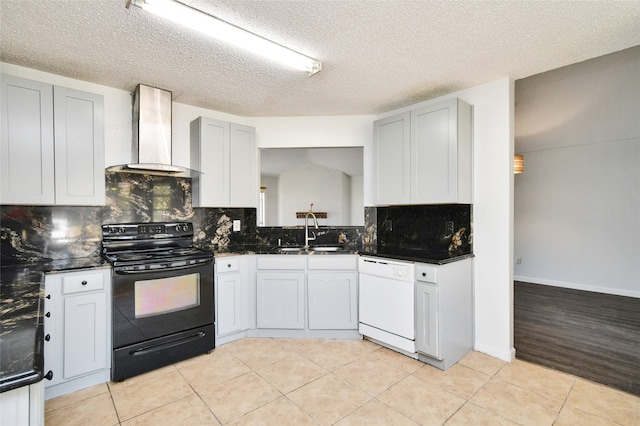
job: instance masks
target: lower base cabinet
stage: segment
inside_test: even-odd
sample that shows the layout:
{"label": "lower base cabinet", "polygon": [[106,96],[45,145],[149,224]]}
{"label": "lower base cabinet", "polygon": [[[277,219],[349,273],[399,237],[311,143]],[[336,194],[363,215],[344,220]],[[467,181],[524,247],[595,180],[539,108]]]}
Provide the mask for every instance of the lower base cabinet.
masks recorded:
{"label": "lower base cabinet", "polygon": [[256,329],[252,334],[257,336],[270,337],[357,338],[358,318],[357,293],[357,256],[353,255],[266,255],[257,257],[256,290]]}
{"label": "lower base cabinet", "polygon": [[257,328],[286,329],[305,329],[305,276],[304,272],[257,272]]}
{"label": "lower base cabinet", "polygon": [[308,273],[308,305],[309,329],[330,329],[334,330],[343,329],[354,329],[358,328],[357,305],[357,273],[331,272],[333,273]]}
{"label": "lower base cabinet", "polygon": [[244,331],[248,328],[246,310],[248,309],[247,302],[247,292],[242,271],[240,266],[242,258],[238,256],[221,258],[215,265],[215,281],[216,291],[215,295],[216,305],[216,338],[217,338]]}
{"label": "lower base cabinet", "polygon": [[440,357],[439,335],[438,324],[438,290],[436,285],[428,284],[416,283],[416,322],[417,326],[416,349],[419,352],[436,358]]}
{"label": "lower base cabinet", "polygon": [[443,265],[416,264],[416,349],[420,360],[441,369],[445,370],[456,363],[472,350],[473,344],[473,311],[472,288],[472,259],[467,259]]}
{"label": "lower base cabinet", "polygon": [[43,381],[34,384],[25,386],[6,392],[0,393],[0,411],[1,415],[0,424],[14,426],[40,426],[44,425],[44,386]]}
{"label": "lower base cabinet", "polygon": [[52,379],[45,382],[45,398],[49,399],[60,395],[108,381],[110,377],[111,357],[111,295],[110,268],[48,274],[45,277],[45,343],[44,347],[45,363],[45,372],[52,371]]}

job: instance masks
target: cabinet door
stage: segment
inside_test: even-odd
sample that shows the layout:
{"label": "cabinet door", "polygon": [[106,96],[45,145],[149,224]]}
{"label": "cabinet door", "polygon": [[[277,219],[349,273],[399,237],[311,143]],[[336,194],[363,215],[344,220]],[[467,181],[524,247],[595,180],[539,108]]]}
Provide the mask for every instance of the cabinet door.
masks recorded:
{"label": "cabinet door", "polygon": [[457,98],[440,103],[417,109],[411,112],[411,204],[455,202],[471,202],[471,171],[472,167],[471,148],[471,119],[470,106]]}
{"label": "cabinet door", "polygon": [[412,202],[426,202],[424,203],[455,201],[457,184],[456,127],[457,117],[454,99],[453,101],[439,104],[418,109],[411,112],[412,172]]}
{"label": "cabinet door", "polygon": [[56,203],[66,205],[104,205],[105,200],[104,145],[104,117],[103,96],[56,86],[54,90],[55,144],[55,178],[56,186],[55,193]]}
{"label": "cabinet door", "polygon": [[106,356],[107,352],[107,298],[104,292],[64,297],[64,357],[63,374],[66,379],[108,367]]}
{"label": "cabinet door", "polygon": [[229,123],[223,121],[201,117],[191,123],[191,166],[201,172],[200,176],[192,180],[193,207],[229,207]]}
{"label": "cabinet door", "polygon": [[0,139],[1,173],[0,204],[54,204],[55,200],[54,189],[53,89],[51,85],[2,74],[1,89],[1,134]]}
{"label": "cabinet door", "polygon": [[257,277],[257,291],[256,295],[257,309],[257,328],[305,329],[305,273],[279,272],[258,272]]}
{"label": "cabinet door", "polygon": [[357,273],[353,273],[309,273],[308,278],[308,301],[309,329],[358,329],[357,306]]}
{"label": "cabinet door", "polygon": [[440,357],[439,331],[438,298],[438,286],[419,283],[416,286],[416,351],[438,358]]}
{"label": "cabinet door", "polygon": [[410,115],[409,112],[375,121],[374,126],[373,158],[374,162],[374,204],[402,204],[410,201]]}
{"label": "cabinet door", "polygon": [[29,406],[30,402],[30,397],[29,386],[25,386],[6,392],[0,393],[0,411],[2,414],[2,424],[4,425],[27,426],[35,423],[30,423],[30,410]]}
{"label": "cabinet door", "polygon": [[241,331],[247,328],[243,324],[243,304],[242,277],[240,272],[219,274],[216,279],[217,291],[217,308],[216,312],[217,324],[217,331],[219,336],[225,335]]}
{"label": "cabinet door", "polygon": [[230,155],[229,164],[229,207],[257,207],[258,199],[258,189],[259,185],[258,178],[257,150],[255,138],[255,128],[232,123],[230,125],[230,136],[229,151]]}

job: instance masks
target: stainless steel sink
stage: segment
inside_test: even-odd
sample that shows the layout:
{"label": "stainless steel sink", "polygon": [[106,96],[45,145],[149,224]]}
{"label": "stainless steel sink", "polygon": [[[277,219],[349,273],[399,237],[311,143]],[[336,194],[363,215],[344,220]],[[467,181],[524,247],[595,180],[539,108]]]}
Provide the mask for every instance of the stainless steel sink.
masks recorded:
{"label": "stainless steel sink", "polygon": [[277,249],[279,250],[278,251],[282,253],[288,253],[299,252],[303,250],[302,248],[296,247],[281,247]]}
{"label": "stainless steel sink", "polygon": [[319,246],[317,247],[311,247],[310,249],[311,251],[326,252],[335,252],[341,250],[341,247],[331,246]]}

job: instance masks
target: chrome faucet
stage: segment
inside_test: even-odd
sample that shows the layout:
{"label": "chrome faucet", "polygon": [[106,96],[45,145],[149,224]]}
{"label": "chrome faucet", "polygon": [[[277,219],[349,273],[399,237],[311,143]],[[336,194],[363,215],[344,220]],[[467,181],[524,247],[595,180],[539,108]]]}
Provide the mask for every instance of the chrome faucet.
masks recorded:
{"label": "chrome faucet", "polygon": [[310,206],[310,210],[306,213],[305,220],[305,242],[304,249],[307,250],[309,249],[309,241],[315,240],[317,236],[315,232],[311,231],[312,237],[309,234],[309,226],[308,221],[310,216],[313,218],[314,222],[315,229],[319,229],[317,219],[315,215],[312,211],[313,203]]}

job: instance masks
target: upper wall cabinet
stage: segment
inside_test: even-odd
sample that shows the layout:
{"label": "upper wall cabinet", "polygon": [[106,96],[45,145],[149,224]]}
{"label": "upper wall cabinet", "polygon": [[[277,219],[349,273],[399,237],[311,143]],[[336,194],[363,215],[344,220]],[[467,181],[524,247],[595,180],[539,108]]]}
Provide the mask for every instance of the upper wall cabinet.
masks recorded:
{"label": "upper wall cabinet", "polygon": [[410,192],[411,166],[410,155],[411,151],[410,138],[410,116],[409,112],[382,119],[374,122],[374,191],[374,204],[405,204],[410,202]]}
{"label": "upper wall cabinet", "polygon": [[258,179],[257,148],[255,138],[255,128],[251,127],[203,117],[199,118],[191,122],[191,167],[202,172],[202,175],[192,180],[193,190],[193,207],[256,207],[258,202]]}
{"label": "upper wall cabinet", "polygon": [[456,98],[443,102],[418,108],[405,113],[375,121],[374,126],[374,201],[376,205],[458,203],[472,203],[472,154],[471,131],[472,125],[471,106]]}
{"label": "upper wall cabinet", "polygon": [[63,205],[103,205],[105,201],[104,152],[104,109],[103,96],[6,75],[2,75],[1,87],[2,125],[0,140],[1,151],[2,181],[0,191],[0,204]]}

